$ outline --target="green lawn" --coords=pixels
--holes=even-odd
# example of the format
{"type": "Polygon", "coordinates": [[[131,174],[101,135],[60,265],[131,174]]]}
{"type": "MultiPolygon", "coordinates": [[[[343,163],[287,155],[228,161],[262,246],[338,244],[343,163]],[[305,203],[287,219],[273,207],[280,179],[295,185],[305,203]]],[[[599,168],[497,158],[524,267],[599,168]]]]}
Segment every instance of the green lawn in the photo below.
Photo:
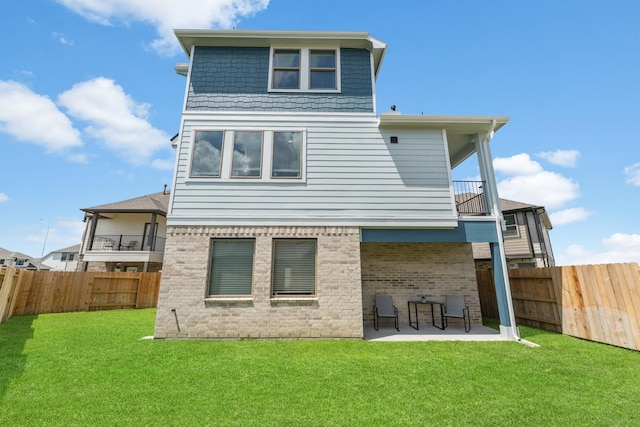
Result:
{"type": "Polygon", "coordinates": [[[521,328],[522,337],[542,345],[536,349],[512,342],[413,342],[409,343],[346,341],[156,341],[139,339],[152,334],[155,310],[137,310],[14,317],[0,327],[0,426],[91,425],[163,426],[176,425],[300,426],[463,425],[599,426],[640,425],[640,353],[528,328],[521,328]]]}

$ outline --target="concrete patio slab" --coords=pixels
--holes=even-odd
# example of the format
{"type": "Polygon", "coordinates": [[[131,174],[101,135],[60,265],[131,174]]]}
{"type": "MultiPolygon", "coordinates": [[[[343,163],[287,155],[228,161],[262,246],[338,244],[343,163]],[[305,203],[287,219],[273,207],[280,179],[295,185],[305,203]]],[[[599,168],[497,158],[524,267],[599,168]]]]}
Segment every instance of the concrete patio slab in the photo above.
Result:
{"type": "Polygon", "coordinates": [[[371,326],[364,326],[364,340],[373,341],[392,341],[397,342],[420,341],[508,341],[508,339],[500,335],[500,331],[484,326],[473,326],[469,332],[465,333],[463,325],[452,325],[443,330],[437,328],[430,325],[420,326],[419,331],[407,325],[401,325],[399,333],[393,326],[381,325],[377,331],[371,326]]]}

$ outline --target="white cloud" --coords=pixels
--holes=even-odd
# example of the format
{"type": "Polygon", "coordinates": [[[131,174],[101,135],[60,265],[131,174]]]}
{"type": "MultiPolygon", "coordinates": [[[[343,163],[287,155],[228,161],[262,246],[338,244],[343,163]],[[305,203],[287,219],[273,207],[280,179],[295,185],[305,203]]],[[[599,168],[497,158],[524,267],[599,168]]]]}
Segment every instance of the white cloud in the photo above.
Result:
{"type": "Polygon", "coordinates": [[[0,203],[3,202],[5,202],[9,200],[9,198],[6,194],[2,193],[0,193],[0,203]]]}
{"type": "Polygon", "coordinates": [[[250,16],[268,7],[269,0],[153,0],[55,0],[59,3],[89,20],[102,25],[112,25],[115,21],[127,24],[138,21],[147,23],[155,27],[158,38],[151,43],[152,48],[163,55],[173,55],[181,51],[172,29],[181,29],[194,28],[198,29],[213,28],[233,28],[241,17],[250,16]]]}
{"type": "Polygon", "coordinates": [[[73,147],[78,147],[82,145],[79,132],[75,129],[68,117],[64,115],[48,97],[37,94],[21,83],[10,81],[0,81],[0,131],[11,135],[18,140],[44,147],[50,152],[58,152],[73,147]]]}
{"type": "Polygon", "coordinates": [[[151,162],[151,166],[156,169],[167,170],[173,170],[174,164],[174,160],[172,159],[156,159],[151,162]]]}
{"type": "Polygon", "coordinates": [[[549,215],[551,222],[554,226],[559,225],[563,225],[586,220],[593,213],[585,209],[580,207],[578,208],[572,208],[566,209],[552,213],[549,215]]]}
{"type": "Polygon", "coordinates": [[[149,104],[137,103],[118,85],[112,80],[101,77],[77,84],[69,90],[59,95],[58,103],[65,107],[70,115],[78,119],[88,122],[84,130],[86,134],[98,140],[105,146],[120,156],[126,161],[132,164],[142,164],[147,163],[150,157],[158,150],[169,147],[169,135],[163,131],[155,128],[146,120],[148,114],[149,104]]]}
{"type": "Polygon", "coordinates": [[[536,155],[548,161],[553,164],[561,166],[570,167],[575,167],[579,156],[580,152],[576,150],[557,150],[555,151],[541,152],[536,155]]]}
{"type": "Polygon", "coordinates": [[[507,158],[494,158],[494,170],[510,176],[498,182],[498,190],[500,197],[507,199],[543,206],[549,209],[558,208],[562,206],[567,202],[578,197],[579,193],[579,185],[561,174],[544,170],[538,162],[531,160],[528,154],[524,153],[507,158]]]}
{"type": "Polygon", "coordinates": [[[62,44],[71,46],[75,45],[73,41],[66,38],[65,37],[64,35],[60,33],[54,32],[53,34],[52,32],[52,37],[56,39],[62,44]]]}
{"type": "Polygon", "coordinates": [[[639,162],[632,165],[625,167],[624,171],[627,177],[626,182],[631,184],[635,186],[640,186],[640,162],[639,162]]]}
{"type": "Polygon", "coordinates": [[[493,162],[494,168],[497,172],[503,173],[507,175],[533,175],[542,172],[543,170],[542,166],[537,162],[532,160],[529,155],[525,153],[521,153],[507,158],[495,158],[493,162]]]}
{"type": "Polygon", "coordinates": [[[593,264],[633,262],[640,263],[640,234],[634,234],[616,233],[602,240],[603,251],[598,252],[590,250],[581,245],[570,245],[567,249],[557,256],[557,265],[574,265],[593,264]]]}
{"type": "Polygon", "coordinates": [[[81,218],[73,217],[61,217],[48,224],[42,221],[38,232],[24,235],[23,241],[33,242],[31,252],[25,252],[34,257],[39,258],[44,247],[44,255],[54,250],[70,246],[81,243],[85,225],[81,218]]]}

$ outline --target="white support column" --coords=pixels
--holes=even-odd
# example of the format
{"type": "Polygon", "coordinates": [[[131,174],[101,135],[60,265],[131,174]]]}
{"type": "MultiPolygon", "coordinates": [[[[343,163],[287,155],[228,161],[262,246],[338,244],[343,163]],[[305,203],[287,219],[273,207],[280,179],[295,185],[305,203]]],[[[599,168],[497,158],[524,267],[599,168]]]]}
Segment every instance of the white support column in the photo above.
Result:
{"type": "Polygon", "coordinates": [[[476,150],[481,177],[484,182],[484,191],[490,214],[495,218],[498,243],[490,243],[494,273],[494,279],[500,319],[500,330],[502,335],[510,339],[520,340],[516,325],[507,266],[502,229],[503,221],[502,213],[489,144],[491,139],[491,130],[485,134],[477,134],[475,140],[476,150]]]}

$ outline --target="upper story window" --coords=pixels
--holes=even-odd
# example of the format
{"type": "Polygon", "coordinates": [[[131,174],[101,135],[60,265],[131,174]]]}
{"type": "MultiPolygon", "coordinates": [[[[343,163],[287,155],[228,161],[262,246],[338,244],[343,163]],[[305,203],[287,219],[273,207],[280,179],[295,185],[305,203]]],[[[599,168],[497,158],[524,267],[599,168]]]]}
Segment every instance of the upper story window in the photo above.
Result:
{"type": "Polygon", "coordinates": [[[234,134],[234,139],[233,158],[231,172],[231,177],[261,177],[262,152],[262,139],[263,133],[259,131],[236,131],[234,134]]]}
{"type": "Polygon", "coordinates": [[[503,232],[504,237],[516,237],[519,235],[518,230],[516,216],[515,214],[505,214],[504,219],[506,226],[504,233],[503,232]]]}
{"type": "Polygon", "coordinates": [[[253,182],[268,182],[272,181],[297,183],[304,182],[306,178],[305,158],[306,154],[305,132],[301,130],[256,130],[252,129],[226,130],[195,129],[193,133],[192,146],[190,154],[190,173],[187,179],[213,179],[227,182],[245,180],[253,182]]]}
{"type": "Polygon", "coordinates": [[[193,154],[191,165],[191,177],[221,177],[221,169],[223,138],[223,131],[198,131],[195,135],[193,154]]]}
{"type": "Polygon", "coordinates": [[[286,48],[272,48],[270,61],[269,90],[273,91],[294,92],[303,91],[318,92],[340,92],[339,50],[330,48],[316,49],[302,48],[298,49],[286,48]]]}

